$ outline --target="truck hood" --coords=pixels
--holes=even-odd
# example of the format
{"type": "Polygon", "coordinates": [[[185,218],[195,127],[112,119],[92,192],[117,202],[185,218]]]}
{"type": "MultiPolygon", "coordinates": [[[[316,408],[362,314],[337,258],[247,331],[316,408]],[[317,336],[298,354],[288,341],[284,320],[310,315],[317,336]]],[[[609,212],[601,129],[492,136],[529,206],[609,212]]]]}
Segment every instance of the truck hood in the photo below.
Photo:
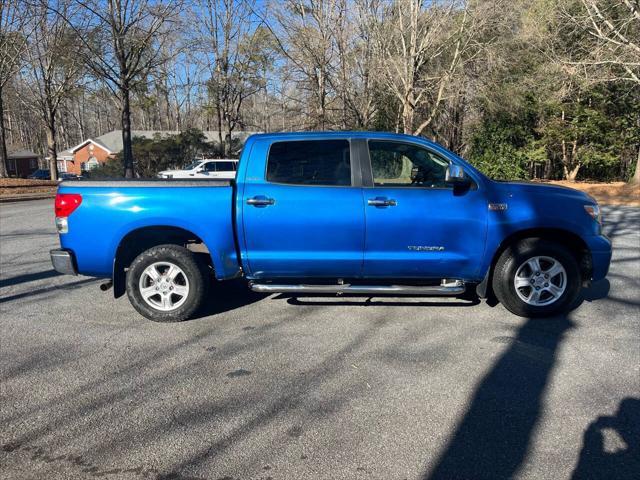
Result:
{"type": "Polygon", "coordinates": [[[166,171],[162,171],[158,172],[158,175],[173,175],[183,173],[191,172],[193,170],[164,170],[166,171]]]}
{"type": "Polygon", "coordinates": [[[595,199],[584,192],[564,186],[547,184],[535,182],[517,181],[506,181],[504,182],[494,181],[495,188],[502,193],[511,196],[531,195],[532,196],[554,197],[561,201],[563,199],[571,201],[581,201],[589,203],[597,203],[595,199]]]}

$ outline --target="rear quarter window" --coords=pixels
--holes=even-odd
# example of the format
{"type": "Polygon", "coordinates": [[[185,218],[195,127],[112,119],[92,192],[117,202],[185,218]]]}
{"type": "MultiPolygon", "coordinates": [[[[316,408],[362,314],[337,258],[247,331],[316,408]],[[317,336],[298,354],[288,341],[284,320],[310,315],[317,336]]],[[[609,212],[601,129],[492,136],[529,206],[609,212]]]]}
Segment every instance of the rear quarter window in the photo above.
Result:
{"type": "Polygon", "coordinates": [[[235,163],[233,162],[217,162],[217,171],[227,172],[228,171],[235,171],[235,163]]]}
{"type": "Polygon", "coordinates": [[[350,147],[348,140],[311,140],[306,141],[276,142],[271,145],[267,163],[267,182],[302,185],[347,186],[351,185],[350,147]]]}

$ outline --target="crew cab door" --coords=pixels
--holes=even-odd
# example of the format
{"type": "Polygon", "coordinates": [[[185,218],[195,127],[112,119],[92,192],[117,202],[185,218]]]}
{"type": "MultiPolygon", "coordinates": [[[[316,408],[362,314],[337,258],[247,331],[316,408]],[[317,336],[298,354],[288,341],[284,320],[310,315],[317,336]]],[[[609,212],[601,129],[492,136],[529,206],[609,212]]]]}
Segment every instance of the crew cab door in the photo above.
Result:
{"type": "Polygon", "coordinates": [[[368,140],[368,147],[370,172],[363,171],[363,182],[372,186],[363,188],[366,220],[366,240],[363,273],[364,277],[410,278],[439,278],[472,279],[477,277],[484,252],[487,216],[487,204],[482,193],[475,184],[463,191],[455,191],[444,179],[449,162],[443,155],[417,144],[392,141],[368,140]]]}
{"type": "Polygon", "coordinates": [[[242,200],[236,207],[242,209],[243,251],[250,271],[246,273],[249,278],[305,277],[322,277],[337,278],[359,276],[362,268],[364,241],[364,209],[361,189],[358,181],[360,168],[354,168],[349,139],[330,138],[321,140],[258,141],[253,145],[243,185],[242,200]]]}

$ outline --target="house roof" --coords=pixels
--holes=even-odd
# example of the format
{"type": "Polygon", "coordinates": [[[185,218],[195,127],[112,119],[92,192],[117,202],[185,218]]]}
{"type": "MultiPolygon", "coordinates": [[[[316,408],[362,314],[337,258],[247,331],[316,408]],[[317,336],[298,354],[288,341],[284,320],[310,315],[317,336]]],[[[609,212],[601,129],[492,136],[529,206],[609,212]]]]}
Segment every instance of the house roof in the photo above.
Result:
{"type": "Polygon", "coordinates": [[[24,159],[39,158],[39,155],[31,151],[27,150],[19,150],[8,153],[8,157],[10,159],[24,159]]]}
{"type": "Polygon", "coordinates": [[[68,149],[63,151],[57,152],[57,158],[60,160],[66,158],[73,158],[73,153],[72,149],[68,149]]]}
{"type": "MultiPolygon", "coordinates": [[[[93,138],[89,138],[77,145],[69,149],[71,154],[83,147],[88,143],[91,142],[101,147],[110,154],[118,153],[123,149],[122,130],[114,130],[103,135],[93,138]]],[[[179,131],[163,130],[131,130],[132,138],[140,137],[145,138],[152,139],[156,137],[165,137],[171,135],[176,135],[180,133],[179,131]]],[[[232,132],[232,138],[237,139],[243,142],[251,135],[258,132],[242,131],[232,132]]],[[[203,133],[207,142],[219,142],[219,131],[204,131],[203,133]]]]}

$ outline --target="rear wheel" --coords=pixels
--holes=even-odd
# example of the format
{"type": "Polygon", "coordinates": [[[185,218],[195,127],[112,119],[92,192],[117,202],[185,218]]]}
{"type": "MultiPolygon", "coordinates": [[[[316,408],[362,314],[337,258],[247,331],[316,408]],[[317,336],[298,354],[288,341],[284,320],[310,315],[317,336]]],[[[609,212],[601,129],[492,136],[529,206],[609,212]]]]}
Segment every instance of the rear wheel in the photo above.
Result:
{"type": "Polygon", "coordinates": [[[189,318],[201,305],[207,289],[207,277],[205,268],[196,260],[191,252],[183,247],[175,245],[160,245],[147,250],[138,256],[132,263],[127,273],[127,292],[130,302],[138,312],[148,319],[159,322],[178,322],[189,318]]]}
{"type": "Polygon", "coordinates": [[[495,266],[492,286],[497,299],[510,311],[516,315],[534,317],[550,316],[568,310],[577,298],[581,288],[581,276],[577,259],[565,246],[542,239],[524,239],[503,252],[495,266]]]}

